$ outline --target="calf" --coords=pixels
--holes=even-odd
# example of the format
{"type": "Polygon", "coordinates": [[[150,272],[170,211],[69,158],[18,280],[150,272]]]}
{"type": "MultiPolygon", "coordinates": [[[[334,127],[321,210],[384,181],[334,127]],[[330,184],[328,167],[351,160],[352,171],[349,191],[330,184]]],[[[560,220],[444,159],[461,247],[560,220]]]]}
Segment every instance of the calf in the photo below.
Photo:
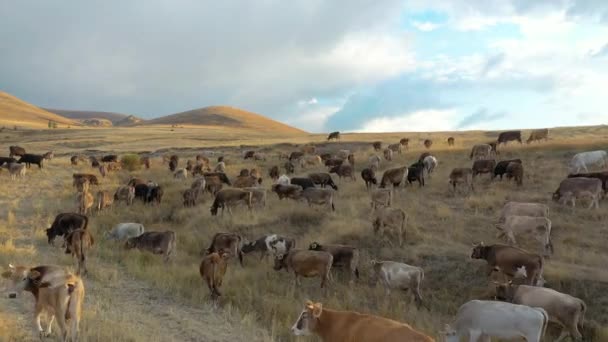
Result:
{"type": "Polygon", "coordinates": [[[114,198],[113,197],[109,191],[105,190],[103,191],[98,191],[97,194],[97,210],[100,211],[106,208],[108,208],[112,206],[114,198]]]}
{"type": "Polygon", "coordinates": [[[501,339],[507,339],[524,338],[528,342],[540,342],[545,334],[548,322],[548,315],[545,309],[494,301],[471,300],[460,307],[455,320],[451,325],[446,325],[444,333],[446,342],[458,342],[462,336],[469,336],[469,341],[479,341],[483,338],[488,340],[492,337],[497,337],[501,339]]]}
{"type": "Polygon", "coordinates": [[[106,234],[106,239],[112,239],[122,241],[130,238],[137,237],[143,234],[146,231],[142,223],[136,223],[129,222],[127,223],[119,223],[115,225],[111,231],[106,234]]]}
{"type": "Polygon", "coordinates": [[[275,257],[274,270],[278,271],[284,268],[288,271],[293,271],[295,276],[295,283],[299,285],[299,276],[306,277],[313,277],[317,276],[321,278],[321,282],[320,287],[323,288],[330,277],[330,273],[333,261],[333,256],[329,252],[296,249],[292,249],[285,254],[280,254],[275,257]]]}
{"type": "Polygon", "coordinates": [[[125,245],[126,250],[136,248],[140,250],[148,251],[154,254],[163,254],[165,262],[168,262],[170,258],[176,251],[176,234],[172,231],[167,231],[159,232],[154,231],[150,232],[146,232],[136,237],[127,238],[125,245]]]}
{"type": "Polygon", "coordinates": [[[229,254],[224,252],[215,252],[205,255],[200,265],[199,270],[201,276],[210,290],[212,299],[215,299],[221,296],[219,289],[221,287],[227,267],[227,259],[229,258],[229,254]]]}
{"type": "Polygon", "coordinates": [[[551,232],[551,221],[545,217],[521,216],[507,216],[504,222],[496,225],[496,227],[499,231],[497,238],[507,237],[508,242],[513,245],[517,244],[515,237],[517,235],[528,234],[532,234],[537,241],[541,244],[541,249],[545,256],[554,251],[550,236],[551,232]]]}
{"type": "Polygon", "coordinates": [[[132,204],[135,197],[135,187],[131,186],[120,186],[116,191],[114,194],[114,201],[124,201],[127,205],[131,205],[132,204]]]}
{"type": "Polygon", "coordinates": [[[218,253],[222,251],[227,252],[233,257],[238,257],[239,262],[243,267],[243,253],[242,249],[243,245],[242,238],[239,234],[233,233],[217,233],[212,237],[210,246],[200,254],[207,255],[213,253],[218,253]]]}
{"type": "Polygon", "coordinates": [[[385,207],[389,207],[391,206],[392,196],[392,189],[379,188],[379,189],[373,189],[370,195],[371,197],[371,208],[376,209],[378,205],[384,206],[385,207]]]}
{"type": "Polygon", "coordinates": [[[392,208],[385,206],[375,211],[373,220],[372,221],[373,230],[375,234],[379,231],[384,236],[384,229],[387,227],[395,232],[398,237],[399,245],[401,247],[406,236],[406,231],[405,227],[408,219],[407,215],[401,208],[392,208]]]}
{"type": "Polygon", "coordinates": [[[309,188],[315,188],[315,184],[314,183],[310,178],[298,177],[294,177],[290,179],[290,184],[295,185],[301,186],[303,190],[305,190],[309,188]]]}
{"type": "Polygon", "coordinates": [[[270,235],[265,235],[252,242],[245,243],[242,247],[242,253],[247,254],[256,251],[260,253],[260,261],[266,257],[270,254],[274,256],[281,255],[285,254],[295,247],[296,244],[295,239],[282,236],[275,234],[268,234],[270,235]]]}
{"type": "Polygon", "coordinates": [[[377,185],[377,181],[374,170],[371,168],[366,168],[361,171],[361,176],[365,183],[366,187],[367,190],[371,189],[373,185],[377,185]]]}
{"type": "Polygon", "coordinates": [[[518,269],[525,265],[527,275],[526,284],[529,285],[543,286],[544,280],[542,276],[544,260],[540,255],[531,253],[515,247],[497,244],[486,246],[482,242],[473,246],[471,257],[473,259],[482,259],[487,261],[487,276],[491,275],[497,268],[507,275],[513,277],[518,269]]]}
{"type": "Polygon", "coordinates": [[[215,196],[214,201],[210,210],[212,215],[216,216],[219,208],[223,209],[222,210],[222,216],[226,208],[231,215],[232,211],[231,208],[239,204],[246,204],[249,210],[253,209],[252,208],[252,193],[250,192],[239,189],[221,189],[215,196]]]}
{"type": "Polygon", "coordinates": [[[59,213],[55,218],[50,228],[46,229],[46,233],[48,240],[48,244],[53,244],[55,237],[60,236],[66,237],[71,231],[78,229],[86,229],[88,225],[88,220],[87,216],[75,213],[59,213]]]}
{"type": "Polygon", "coordinates": [[[66,253],[70,253],[77,261],[77,275],[82,275],[80,274],[86,275],[88,272],[86,265],[86,255],[88,251],[94,244],[94,240],[92,236],[88,230],[84,229],[78,229],[71,232],[66,238],[66,253]]]}
{"type": "Polygon", "coordinates": [[[511,160],[505,160],[499,161],[496,165],[494,169],[493,178],[496,178],[498,175],[502,181],[503,175],[507,173],[507,168],[510,163],[522,163],[521,159],[513,159],[511,160]]]}
{"type": "Polygon", "coordinates": [[[290,184],[286,185],[282,184],[273,184],[272,187],[272,191],[278,194],[277,195],[281,201],[284,198],[288,198],[296,200],[300,199],[303,190],[301,186],[297,185],[290,184]]]}
{"type": "Polygon", "coordinates": [[[301,197],[305,199],[309,206],[316,205],[327,205],[333,211],[335,211],[335,207],[334,205],[333,198],[334,190],[330,189],[326,189],[316,188],[307,188],[302,192],[301,197]]]}
{"type": "Polygon", "coordinates": [[[558,202],[561,204],[566,204],[569,200],[572,204],[572,207],[575,207],[575,200],[584,197],[588,197],[591,199],[588,209],[595,205],[596,209],[599,209],[599,200],[601,199],[603,192],[602,187],[602,183],[599,179],[593,178],[567,178],[561,182],[558,188],[553,195],[553,200],[558,202]]]}
{"type": "Polygon", "coordinates": [[[320,185],[322,189],[328,186],[337,191],[338,187],[334,182],[330,174],[328,173],[311,173],[308,175],[315,185],[320,185]]]}
{"type": "Polygon", "coordinates": [[[419,307],[424,304],[420,291],[420,286],[424,278],[424,272],[422,268],[398,262],[390,261],[381,261],[371,260],[372,270],[372,278],[374,285],[379,279],[385,288],[387,295],[390,295],[390,289],[405,290],[411,290],[414,296],[415,303],[419,307]]]}
{"type": "Polygon", "coordinates": [[[44,167],[43,166],[44,157],[41,155],[29,154],[25,154],[21,156],[21,157],[18,161],[18,163],[25,163],[28,169],[29,167],[30,169],[31,164],[36,164],[40,168],[44,167]]]}
{"type": "Polygon", "coordinates": [[[397,168],[390,169],[385,171],[382,177],[379,188],[386,188],[389,184],[396,188],[403,184],[403,186],[408,178],[409,168],[407,167],[401,167],[397,168]]]}
{"type": "Polygon", "coordinates": [[[496,164],[495,160],[491,159],[482,159],[474,161],[472,168],[473,172],[473,178],[480,174],[488,173],[492,173],[493,172],[496,165],[496,164]]]}
{"type": "Polygon", "coordinates": [[[324,251],[329,253],[333,256],[332,263],[332,267],[347,267],[350,271],[352,275],[350,280],[352,283],[353,279],[352,274],[358,279],[359,277],[359,272],[358,268],[360,251],[356,247],[344,245],[330,244],[322,245],[316,242],[312,242],[309,246],[309,250],[314,251],[324,251]]]}

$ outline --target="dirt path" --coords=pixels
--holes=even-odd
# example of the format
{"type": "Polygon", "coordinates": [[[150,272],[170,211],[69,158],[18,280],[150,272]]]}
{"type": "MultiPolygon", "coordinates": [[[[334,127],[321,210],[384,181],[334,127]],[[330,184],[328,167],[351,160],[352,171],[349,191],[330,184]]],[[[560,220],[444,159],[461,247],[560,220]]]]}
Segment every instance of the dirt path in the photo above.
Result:
{"type": "MultiPolygon", "coordinates": [[[[255,327],[255,323],[241,322],[240,317],[233,317],[225,310],[215,310],[209,305],[203,304],[196,308],[175,297],[153,288],[144,282],[135,279],[93,255],[88,262],[91,267],[90,276],[84,279],[86,290],[83,320],[81,324],[81,340],[92,341],[271,341],[267,333],[255,327]]],[[[22,183],[11,189],[11,193],[0,192],[0,262],[3,266],[10,262],[27,264],[65,264],[66,257],[59,257],[60,250],[47,245],[40,228],[34,227],[44,227],[46,223],[41,217],[46,215],[46,210],[37,207],[37,202],[32,200],[37,194],[50,194],[55,184],[45,181],[40,188],[22,183]],[[5,218],[4,225],[1,218],[5,218]]],[[[33,315],[33,296],[26,293],[18,300],[8,299],[4,293],[0,296],[0,341],[33,341],[38,340],[34,332],[33,315]]]]}

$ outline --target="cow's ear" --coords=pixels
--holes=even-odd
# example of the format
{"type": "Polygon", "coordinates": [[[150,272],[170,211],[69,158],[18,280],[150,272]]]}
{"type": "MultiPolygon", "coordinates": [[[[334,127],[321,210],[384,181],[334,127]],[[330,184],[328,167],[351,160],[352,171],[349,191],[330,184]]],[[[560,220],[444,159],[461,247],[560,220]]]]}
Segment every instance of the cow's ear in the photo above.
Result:
{"type": "Polygon", "coordinates": [[[322,310],[322,304],[320,303],[316,303],[313,305],[313,309],[312,311],[313,317],[318,318],[321,316],[322,310]]]}
{"type": "Polygon", "coordinates": [[[312,310],[314,307],[314,303],[312,301],[308,300],[307,299],[305,306],[307,309],[312,310]]]}

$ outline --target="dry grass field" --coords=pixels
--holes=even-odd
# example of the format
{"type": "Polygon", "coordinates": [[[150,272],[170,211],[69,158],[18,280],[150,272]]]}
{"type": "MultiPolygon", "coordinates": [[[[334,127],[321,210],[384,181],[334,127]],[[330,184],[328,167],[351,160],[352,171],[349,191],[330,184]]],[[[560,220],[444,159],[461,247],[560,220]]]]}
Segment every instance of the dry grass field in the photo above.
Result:
{"type": "Polygon", "coordinates": [[[11,129],[14,126],[32,128],[46,128],[47,127],[49,119],[65,127],[68,125],[77,126],[81,125],[78,122],[50,112],[35,106],[4,92],[0,91],[0,127],[4,126],[11,129]]]}
{"type": "MultiPolygon", "coordinates": [[[[563,208],[551,201],[551,194],[566,175],[566,164],[575,152],[607,148],[608,126],[553,129],[550,142],[528,145],[511,145],[500,150],[499,159],[522,158],[525,168],[524,187],[505,181],[490,181],[487,174],[475,180],[476,192],[470,195],[449,194],[447,180],[452,167],[470,167],[469,152],[472,144],[494,140],[497,132],[344,134],[340,142],[325,143],[325,135],[276,135],[235,130],[226,132],[213,128],[125,128],[0,132],[0,155],[8,154],[8,145],[18,144],[33,152],[55,151],[58,156],[41,169],[30,168],[24,180],[12,183],[6,171],[0,173],[0,264],[58,264],[73,267],[73,262],[60,248],[47,245],[44,231],[57,213],[76,210],[71,174],[75,172],[99,173],[88,165],[70,166],[69,156],[88,150],[87,154],[169,151],[180,155],[180,167],[202,150],[213,150],[225,155],[229,177],[234,178],[242,168],[261,168],[265,177],[270,166],[283,164],[276,153],[298,150],[301,144],[314,143],[323,151],[352,150],[356,156],[357,182],[340,181],[335,213],[287,200],[279,201],[275,194],[268,192],[267,208],[250,213],[245,209],[236,209],[233,216],[211,217],[209,210],[213,199],[207,194],[195,208],[182,207],[182,193],[193,180],[176,181],[159,158],[154,158],[151,170],[113,172],[92,190],[114,190],[133,176],[154,180],[164,187],[165,195],[159,208],[136,203],[129,207],[120,206],[92,215],[89,226],[97,240],[90,258],[82,330],[83,341],[310,341],[316,339],[291,337],[290,328],[307,299],[323,302],[327,307],[360,311],[397,319],[438,338],[443,325],[450,322],[459,306],[470,299],[490,297],[492,285],[484,273],[484,262],[469,259],[472,242],[497,243],[494,225],[505,200],[537,201],[550,205],[555,253],[546,263],[545,277],[550,287],[582,298],[587,304],[585,341],[608,341],[608,224],[607,201],[601,202],[599,210],[563,208]],[[312,242],[351,244],[361,248],[361,279],[350,286],[341,270],[333,270],[334,278],[327,291],[319,290],[319,279],[303,279],[301,288],[293,286],[293,274],[273,271],[270,261],[258,261],[258,255],[246,256],[244,269],[232,260],[226,276],[219,310],[209,304],[208,292],[198,273],[201,252],[215,232],[238,232],[250,241],[269,232],[295,237],[300,248],[312,242]],[[414,163],[424,149],[418,140],[429,137],[435,141],[430,151],[439,159],[439,167],[423,187],[409,186],[395,195],[394,206],[404,209],[409,216],[406,243],[400,248],[372,234],[370,200],[359,174],[373,152],[370,141],[381,140],[387,145],[407,136],[411,139],[411,148],[390,162],[382,161],[379,172],[394,166],[414,163]],[[103,234],[118,222],[142,222],[148,231],[172,229],[177,235],[177,256],[166,265],[158,256],[123,249],[119,243],[103,240],[103,234]],[[426,273],[421,292],[430,309],[416,309],[411,294],[394,292],[387,298],[381,286],[372,287],[369,281],[370,259],[395,260],[422,267],[426,273]],[[240,151],[251,148],[264,151],[271,157],[265,162],[242,161],[240,151]],[[448,148],[445,141],[448,136],[456,137],[456,147],[448,148]]],[[[31,294],[17,300],[0,297],[0,341],[26,341],[34,339],[31,294]]],[[[297,175],[326,169],[297,169],[297,175]]],[[[558,332],[552,325],[546,342],[558,332]]],[[[269,190],[271,182],[267,176],[262,185],[269,190]]]]}

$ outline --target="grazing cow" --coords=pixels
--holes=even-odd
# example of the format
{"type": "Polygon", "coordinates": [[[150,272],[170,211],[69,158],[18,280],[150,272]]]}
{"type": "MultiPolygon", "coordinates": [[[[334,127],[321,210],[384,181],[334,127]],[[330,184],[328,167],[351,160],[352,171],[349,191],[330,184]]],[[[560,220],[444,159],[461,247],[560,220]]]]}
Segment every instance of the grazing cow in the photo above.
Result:
{"type": "Polygon", "coordinates": [[[197,177],[191,185],[190,189],[195,190],[197,193],[197,195],[201,195],[204,193],[206,186],[206,181],[205,177],[199,177],[198,179],[197,177]]]}
{"type": "Polygon", "coordinates": [[[476,158],[475,159],[475,160],[484,159],[489,159],[492,155],[492,147],[488,144],[477,144],[472,147],[470,155],[470,159],[476,158]]]}
{"type": "Polygon", "coordinates": [[[114,194],[114,201],[118,202],[119,201],[124,201],[127,205],[131,205],[132,204],[134,199],[135,199],[135,187],[131,186],[120,186],[116,191],[114,194]]]}
{"type": "Polygon", "coordinates": [[[97,194],[97,210],[100,211],[106,208],[108,208],[112,206],[114,199],[110,192],[111,191],[104,190],[102,191],[98,191],[97,194]]]}
{"type": "Polygon", "coordinates": [[[372,209],[376,209],[378,205],[386,207],[390,207],[391,206],[392,198],[392,189],[383,188],[373,189],[370,195],[371,197],[371,205],[372,209]]]}
{"type": "Polygon", "coordinates": [[[82,303],[84,299],[85,291],[84,285],[81,279],[58,266],[39,266],[35,267],[15,266],[9,264],[8,270],[2,273],[2,277],[11,280],[11,287],[7,298],[16,298],[23,291],[31,292],[35,297],[34,319],[38,334],[40,339],[51,336],[51,327],[55,320],[59,327],[62,341],[67,341],[69,335],[72,341],[78,340],[82,303]],[[41,316],[45,312],[49,320],[48,328],[44,331],[41,325],[41,316]]]}
{"type": "Polygon", "coordinates": [[[506,203],[503,207],[500,218],[499,217],[499,222],[504,222],[507,216],[521,216],[544,217],[548,217],[549,209],[547,205],[538,203],[518,202],[511,201],[506,203]]]}
{"type": "Polygon", "coordinates": [[[322,165],[322,161],[320,156],[316,155],[311,155],[309,156],[305,156],[301,158],[300,159],[300,166],[303,168],[310,166],[313,167],[321,166],[322,165]]]}
{"type": "Polygon", "coordinates": [[[395,144],[392,144],[388,145],[388,149],[395,153],[397,153],[401,154],[402,152],[402,148],[401,144],[397,144],[399,143],[395,144]]]}
{"type": "Polygon", "coordinates": [[[509,131],[501,132],[498,137],[497,141],[498,145],[503,144],[507,145],[506,144],[510,141],[517,141],[521,144],[522,144],[521,131],[517,130],[515,131],[509,131]]]}
{"type": "Polygon", "coordinates": [[[381,179],[379,188],[386,188],[389,184],[396,188],[397,188],[401,185],[405,185],[405,183],[408,178],[409,168],[407,167],[400,167],[398,168],[393,168],[385,171],[381,179]]]}
{"type": "Polygon", "coordinates": [[[575,207],[576,200],[585,197],[589,197],[591,200],[588,208],[594,207],[599,210],[599,201],[603,195],[602,182],[596,178],[587,178],[581,177],[579,178],[568,178],[563,180],[560,184],[558,188],[553,194],[553,200],[561,204],[572,203],[572,207],[575,207]]]}
{"type": "Polygon", "coordinates": [[[545,310],[549,316],[549,321],[556,323],[562,327],[561,333],[556,342],[558,342],[569,335],[575,340],[581,340],[582,336],[578,327],[583,328],[586,309],[586,305],[584,301],[580,299],[564,293],[548,288],[523,285],[516,285],[510,282],[505,284],[495,283],[496,287],[496,299],[526,306],[541,308],[545,310]]]}
{"type": "Polygon", "coordinates": [[[333,261],[333,255],[324,251],[319,251],[295,249],[292,249],[285,254],[276,255],[273,269],[278,271],[284,268],[288,271],[293,271],[295,276],[295,283],[299,286],[299,277],[321,277],[321,282],[320,287],[323,288],[330,277],[330,273],[333,261]]]}
{"type": "Polygon", "coordinates": [[[143,165],[144,165],[145,169],[150,169],[151,165],[151,161],[150,157],[146,156],[142,156],[140,159],[140,164],[143,165]]]}
{"type": "Polygon", "coordinates": [[[176,251],[176,234],[172,231],[163,231],[161,232],[154,231],[150,232],[145,232],[139,236],[128,238],[125,244],[125,249],[131,249],[136,248],[140,250],[144,250],[156,254],[162,254],[165,262],[168,262],[170,258],[176,251]]]}
{"type": "Polygon", "coordinates": [[[273,184],[271,190],[276,193],[281,201],[284,198],[288,198],[296,200],[300,199],[303,190],[301,186],[297,185],[289,184],[273,184]]]}
{"type": "Polygon", "coordinates": [[[71,156],[70,158],[70,162],[72,166],[77,166],[78,164],[79,159],[78,156],[71,156]]]}
{"type": "Polygon", "coordinates": [[[279,167],[276,165],[269,170],[269,176],[275,183],[279,177],[280,171],[279,172],[279,167]]]}
{"type": "Polygon", "coordinates": [[[382,142],[380,141],[376,141],[372,143],[372,148],[373,146],[374,151],[381,151],[382,149],[382,142]]]}
{"type": "Polygon", "coordinates": [[[94,204],[94,196],[88,191],[88,187],[85,187],[82,192],[79,192],[77,196],[76,202],[78,209],[78,213],[85,215],[86,215],[91,212],[90,211],[94,204]]]}
{"type": "Polygon", "coordinates": [[[388,226],[389,229],[394,231],[398,238],[399,246],[401,247],[406,237],[406,226],[408,218],[407,214],[401,208],[391,208],[387,205],[375,210],[372,223],[374,234],[381,233],[384,237],[385,230],[388,226]]]}
{"type": "Polygon", "coordinates": [[[327,160],[332,158],[333,157],[331,153],[323,153],[321,154],[320,155],[320,156],[323,162],[325,162],[327,160]]]}
{"type": "Polygon", "coordinates": [[[393,151],[387,148],[388,149],[384,149],[383,153],[384,159],[388,161],[392,161],[393,151]]]}
{"type": "Polygon", "coordinates": [[[315,185],[311,178],[303,177],[294,177],[290,179],[290,184],[295,185],[301,186],[303,190],[305,190],[309,188],[315,188],[315,185]]]}
{"type": "Polygon", "coordinates": [[[210,209],[211,215],[216,216],[219,208],[223,209],[222,210],[222,216],[226,208],[231,215],[232,213],[232,207],[233,207],[239,204],[246,204],[249,210],[253,209],[252,208],[252,193],[241,189],[223,189],[216,193],[213,204],[210,209]]]}
{"type": "Polygon", "coordinates": [[[494,169],[493,178],[496,178],[498,175],[502,181],[503,175],[507,173],[507,168],[509,164],[509,163],[513,162],[514,163],[522,163],[521,159],[513,159],[509,160],[505,160],[499,161],[496,165],[494,169]]]}
{"type": "Polygon", "coordinates": [[[375,155],[372,155],[368,160],[370,167],[371,168],[375,168],[373,169],[378,170],[381,160],[379,156],[375,155]]]}
{"type": "Polygon", "coordinates": [[[506,236],[509,244],[513,245],[517,244],[515,237],[516,235],[531,234],[541,245],[541,252],[546,256],[553,252],[553,247],[550,236],[551,232],[551,221],[545,217],[523,216],[507,216],[504,222],[497,223],[496,227],[499,231],[497,238],[501,238],[506,236]]]}
{"type": "Polygon", "coordinates": [[[287,174],[293,174],[295,171],[295,165],[291,162],[289,161],[284,164],[284,168],[287,174]]]}
{"type": "Polygon", "coordinates": [[[340,132],[336,131],[330,133],[327,138],[327,141],[334,140],[340,140],[340,132]]]}
{"type": "Polygon", "coordinates": [[[531,132],[529,137],[526,142],[528,144],[531,142],[537,141],[539,142],[544,139],[546,142],[548,139],[548,134],[549,132],[547,128],[543,128],[545,129],[536,129],[532,131],[531,132]]]}
{"type": "Polygon", "coordinates": [[[331,168],[333,167],[342,165],[344,163],[344,159],[340,158],[331,158],[326,160],[325,161],[325,166],[331,168]]]}
{"type": "Polygon", "coordinates": [[[200,252],[203,255],[207,255],[212,253],[227,252],[233,257],[237,257],[242,267],[243,265],[243,253],[242,251],[243,241],[242,237],[238,234],[234,233],[217,233],[212,237],[210,246],[206,249],[200,252]]]}
{"type": "Polygon", "coordinates": [[[3,164],[17,163],[17,160],[15,158],[9,157],[0,157],[0,166],[5,165],[3,164]]]}
{"type": "Polygon", "coordinates": [[[112,239],[122,241],[130,238],[137,237],[143,234],[145,231],[143,224],[139,223],[128,222],[126,223],[119,223],[115,225],[111,231],[106,234],[106,239],[112,239]]]}
{"type": "Polygon", "coordinates": [[[242,190],[252,193],[252,206],[265,208],[266,207],[266,203],[267,193],[266,189],[261,188],[257,187],[246,187],[242,190]]]}
{"type": "Polygon", "coordinates": [[[400,143],[405,150],[408,150],[409,148],[409,138],[402,138],[401,140],[400,138],[400,143]]]}
{"type": "Polygon", "coordinates": [[[55,237],[60,236],[66,237],[71,231],[78,229],[86,229],[88,225],[88,220],[87,216],[76,213],[59,213],[55,218],[50,228],[46,229],[46,233],[48,240],[48,244],[53,244],[55,237]]]}
{"type": "Polygon", "coordinates": [[[599,179],[602,183],[602,188],[605,193],[608,192],[608,171],[604,171],[606,172],[598,172],[582,173],[570,174],[566,177],[569,178],[578,178],[582,177],[587,178],[594,178],[599,179]]]}
{"type": "Polygon", "coordinates": [[[20,156],[20,157],[26,154],[26,152],[24,148],[17,146],[9,146],[9,157],[20,156]]]}
{"type": "Polygon", "coordinates": [[[320,185],[322,189],[328,186],[337,191],[338,187],[334,182],[330,174],[328,173],[311,173],[308,175],[315,185],[320,185]]]}
{"type": "Polygon", "coordinates": [[[470,191],[474,191],[473,183],[472,178],[473,180],[473,170],[470,168],[454,168],[451,172],[449,176],[449,183],[451,186],[451,190],[455,192],[458,184],[462,184],[466,186],[470,191]]]}
{"type": "Polygon", "coordinates": [[[17,178],[17,177],[22,178],[24,178],[26,174],[26,165],[21,164],[12,162],[11,163],[1,166],[2,167],[8,169],[11,178],[14,182],[17,178]]]}
{"type": "Polygon", "coordinates": [[[486,270],[488,277],[494,270],[498,269],[508,276],[513,277],[518,269],[524,266],[527,272],[527,276],[525,281],[527,285],[543,286],[544,280],[542,276],[544,260],[540,255],[528,252],[522,249],[505,245],[497,244],[486,246],[482,242],[473,246],[471,257],[473,259],[481,259],[486,260],[487,264],[486,270]]]}
{"type": "Polygon", "coordinates": [[[287,175],[284,174],[279,177],[278,178],[275,183],[276,184],[288,185],[291,184],[291,180],[290,179],[287,175]]]}
{"type": "Polygon", "coordinates": [[[207,285],[211,293],[211,298],[214,300],[221,296],[219,289],[221,287],[227,267],[227,260],[229,257],[229,253],[221,252],[220,253],[214,252],[203,257],[203,259],[200,265],[199,270],[201,276],[207,285]]]}
{"type": "Polygon", "coordinates": [[[258,185],[258,179],[249,175],[245,176],[238,176],[234,182],[233,186],[236,188],[254,187],[258,185]]]}
{"type": "Polygon", "coordinates": [[[330,173],[334,173],[338,175],[339,179],[345,178],[349,178],[353,181],[355,181],[356,180],[353,166],[349,165],[351,164],[346,163],[341,165],[332,167],[329,172],[330,173]]]}
{"type": "Polygon", "coordinates": [[[317,242],[312,242],[309,246],[309,250],[314,251],[322,251],[330,253],[333,257],[332,262],[332,268],[341,267],[348,268],[351,273],[350,282],[354,280],[352,276],[359,278],[359,270],[358,268],[360,255],[359,250],[355,247],[346,245],[330,244],[321,245],[317,242]]]}
{"type": "Polygon", "coordinates": [[[291,249],[295,248],[296,243],[294,238],[290,238],[282,236],[275,234],[269,234],[263,236],[252,242],[248,242],[242,245],[242,253],[247,254],[256,251],[260,253],[260,260],[267,258],[268,254],[272,254],[275,258],[278,255],[283,255],[290,251],[291,249]]]}
{"type": "Polygon", "coordinates": [[[415,181],[419,182],[419,187],[421,187],[425,185],[424,174],[425,169],[425,165],[424,163],[419,161],[411,165],[408,169],[407,180],[410,185],[415,181]]]}
{"type": "Polygon", "coordinates": [[[369,190],[372,186],[373,185],[377,185],[377,180],[373,168],[366,168],[361,171],[361,176],[365,183],[367,189],[369,190]]]}
{"type": "Polygon", "coordinates": [[[433,144],[432,140],[428,139],[425,139],[423,145],[424,143],[425,148],[429,149],[432,145],[433,144]]]}
{"type": "Polygon", "coordinates": [[[514,179],[516,183],[519,187],[523,185],[523,177],[524,171],[523,167],[521,163],[513,162],[512,162],[507,165],[506,176],[508,180],[513,179],[514,179]]]}
{"type": "Polygon", "coordinates": [[[492,178],[493,178],[493,174],[492,174],[496,165],[496,163],[494,159],[482,159],[478,160],[475,160],[472,167],[473,173],[473,178],[480,174],[489,173],[492,178]]]}
{"type": "Polygon", "coordinates": [[[449,147],[453,147],[455,144],[455,138],[453,137],[448,137],[447,142],[449,147]]]}
{"type": "Polygon", "coordinates": [[[425,157],[423,161],[424,169],[429,177],[434,171],[438,164],[438,160],[433,155],[425,157]]]}
{"type": "Polygon", "coordinates": [[[548,324],[548,314],[544,309],[540,308],[495,301],[472,300],[460,306],[455,320],[451,325],[446,325],[444,333],[446,342],[458,342],[464,336],[469,336],[469,341],[489,341],[491,337],[497,337],[501,339],[507,339],[524,338],[528,342],[540,342],[544,335],[548,324]]]}
{"type": "Polygon", "coordinates": [[[29,154],[25,154],[21,156],[21,157],[18,161],[18,163],[25,163],[28,169],[29,168],[30,168],[32,163],[33,164],[37,164],[39,168],[42,168],[44,159],[42,155],[29,154]]]}
{"type": "Polygon", "coordinates": [[[134,186],[135,198],[141,199],[144,203],[149,204],[153,203],[158,205],[161,203],[163,195],[164,195],[164,191],[161,186],[151,183],[146,184],[138,184],[134,186]]]}
{"type": "Polygon", "coordinates": [[[333,198],[334,190],[328,189],[317,188],[311,187],[313,188],[308,188],[303,190],[301,197],[305,199],[311,208],[313,204],[318,205],[327,205],[333,211],[335,211],[335,207],[334,205],[333,198]]]}
{"type": "Polygon", "coordinates": [[[320,337],[323,342],[344,341],[389,342],[398,342],[402,341],[415,342],[435,342],[434,339],[416,330],[407,324],[378,316],[349,311],[339,311],[323,308],[321,303],[315,303],[308,301],[305,305],[299,317],[292,327],[292,333],[297,336],[302,336],[314,334],[320,337]]]}
{"type": "Polygon", "coordinates": [[[86,265],[86,255],[88,251],[94,244],[94,240],[92,236],[88,230],[84,229],[77,229],[68,234],[66,238],[66,253],[70,253],[77,261],[77,275],[86,275],[88,272],[86,265]]]}
{"type": "Polygon", "coordinates": [[[219,161],[214,169],[214,172],[217,173],[225,173],[226,169],[226,165],[225,162],[221,161],[220,163],[219,161]]]}
{"type": "Polygon", "coordinates": [[[600,150],[595,151],[585,152],[578,153],[574,155],[569,165],[569,173],[580,173],[581,170],[584,170],[585,172],[589,172],[587,166],[590,165],[596,164],[603,168],[605,167],[608,160],[608,155],[606,151],[600,150]]]}
{"type": "Polygon", "coordinates": [[[86,179],[92,185],[99,185],[98,177],[93,174],[75,173],[73,175],[73,186],[77,186],[79,178],[80,179],[86,179]]]}
{"type": "Polygon", "coordinates": [[[263,153],[259,152],[255,152],[252,158],[256,161],[266,161],[266,155],[263,153]]]}
{"type": "Polygon", "coordinates": [[[118,162],[118,156],[116,155],[106,155],[101,158],[101,162],[105,163],[118,162]]]}
{"type": "Polygon", "coordinates": [[[243,159],[245,160],[249,159],[253,159],[256,152],[252,150],[248,150],[250,151],[244,151],[243,154],[243,159]]]}
{"type": "Polygon", "coordinates": [[[424,279],[424,272],[422,268],[398,262],[390,261],[381,261],[371,260],[372,270],[372,277],[374,285],[379,279],[385,288],[387,295],[390,295],[390,289],[405,290],[411,290],[414,296],[415,303],[419,307],[424,304],[420,291],[420,287],[421,283],[424,279]]]}

